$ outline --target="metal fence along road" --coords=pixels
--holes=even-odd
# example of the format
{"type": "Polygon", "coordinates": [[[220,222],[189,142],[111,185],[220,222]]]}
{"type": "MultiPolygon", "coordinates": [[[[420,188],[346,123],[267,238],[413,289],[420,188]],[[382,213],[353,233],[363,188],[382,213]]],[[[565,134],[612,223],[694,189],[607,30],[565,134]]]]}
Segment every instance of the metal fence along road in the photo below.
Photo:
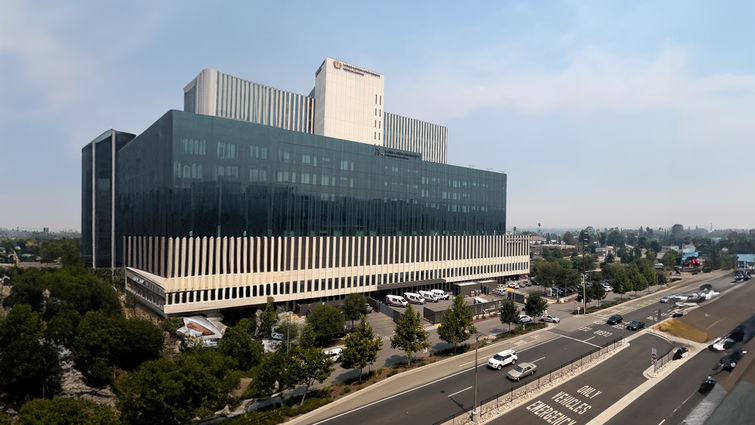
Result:
{"type": "MultiPolygon", "coordinates": [[[[481,422],[499,416],[519,404],[522,399],[535,394],[535,392],[545,387],[552,387],[581,371],[587,366],[615,350],[624,343],[623,338],[617,338],[602,347],[598,347],[574,360],[552,369],[544,373],[537,371],[534,378],[528,380],[481,402],[478,409],[479,413],[477,420],[481,422]]],[[[435,425],[460,425],[474,423],[475,419],[471,410],[466,411],[449,417],[435,423],[435,425]]],[[[671,358],[668,354],[658,361],[658,368],[662,367],[661,360],[665,360],[663,365],[671,358]]]]}

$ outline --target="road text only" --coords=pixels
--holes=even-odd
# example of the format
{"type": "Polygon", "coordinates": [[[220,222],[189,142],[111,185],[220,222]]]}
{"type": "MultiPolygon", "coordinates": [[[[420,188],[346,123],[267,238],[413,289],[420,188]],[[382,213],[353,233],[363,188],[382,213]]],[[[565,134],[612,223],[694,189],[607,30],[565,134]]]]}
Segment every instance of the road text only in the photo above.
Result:
{"type": "MultiPolygon", "coordinates": [[[[577,421],[546,403],[541,401],[536,401],[525,408],[548,423],[554,425],[575,425],[577,421]]],[[[577,414],[582,415],[592,408],[590,404],[585,402],[581,399],[571,395],[563,391],[559,391],[556,395],[552,396],[551,400],[556,403],[577,414]]],[[[589,386],[584,386],[576,392],[585,398],[591,399],[601,394],[602,392],[589,386]]]]}

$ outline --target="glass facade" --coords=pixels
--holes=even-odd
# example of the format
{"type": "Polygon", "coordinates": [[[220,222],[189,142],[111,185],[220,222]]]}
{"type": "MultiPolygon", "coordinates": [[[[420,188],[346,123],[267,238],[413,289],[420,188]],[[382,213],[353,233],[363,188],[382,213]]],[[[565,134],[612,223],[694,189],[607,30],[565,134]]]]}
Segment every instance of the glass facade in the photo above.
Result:
{"type": "Polygon", "coordinates": [[[506,178],[504,174],[423,161],[417,153],[374,146],[234,120],[170,110],[148,129],[119,151],[117,187],[117,237],[129,235],[190,236],[286,236],[465,235],[501,234],[505,232],[506,178]]]}

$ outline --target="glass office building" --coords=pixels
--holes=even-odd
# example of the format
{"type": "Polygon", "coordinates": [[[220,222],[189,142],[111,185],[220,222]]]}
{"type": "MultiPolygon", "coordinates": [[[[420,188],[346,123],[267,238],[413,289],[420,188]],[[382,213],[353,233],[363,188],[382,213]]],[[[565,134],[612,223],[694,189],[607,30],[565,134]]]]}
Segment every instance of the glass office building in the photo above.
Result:
{"type": "Polygon", "coordinates": [[[118,150],[124,146],[136,136],[132,134],[113,130],[108,130],[82,148],[82,235],[81,252],[84,263],[95,268],[116,267],[116,257],[110,254],[115,251],[116,240],[115,233],[114,186],[116,170],[115,163],[118,150]]]}
{"type": "Polygon", "coordinates": [[[171,110],[119,152],[118,163],[120,174],[117,199],[121,234],[179,236],[310,236],[491,235],[505,233],[506,178],[504,174],[423,161],[419,154],[233,120],[171,110]]]}

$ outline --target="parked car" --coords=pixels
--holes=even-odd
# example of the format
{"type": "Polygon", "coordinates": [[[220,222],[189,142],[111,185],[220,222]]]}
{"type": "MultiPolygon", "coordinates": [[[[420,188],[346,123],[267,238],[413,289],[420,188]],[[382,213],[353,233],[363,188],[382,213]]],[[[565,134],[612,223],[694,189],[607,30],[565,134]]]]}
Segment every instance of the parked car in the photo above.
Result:
{"type": "Polygon", "coordinates": [[[636,331],[645,327],[645,323],[641,321],[633,320],[627,325],[626,329],[634,331],[636,331]]]}
{"type": "Polygon", "coordinates": [[[387,295],[385,301],[386,304],[390,306],[405,307],[408,303],[403,297],[396,295],[387,295]]]}
{"type": "Polygon", "coordinates": [[[556,323],[559,323],[560,321],[561,320],[557,317],[553,316],[549,314],[543,314],[540,318],[541,321],[556,323]]]}
{"type": "Polygon", "coordinates": [[[277,329],[274,325],[271,329],[271,338],[275,340],[282,341],[285,339],[285,335],[277,331],[277,329]]]}
{"type": "Polygon", "coordinates": [[[425,301],[430,302],[438,302],[439,298],[433,293],[429,291],[425,291],[422,290],[418,291],[419,296],[420,294],[424,299],[425,301]]]}
{"type": "Polygon", "coordinates": [[[419,294],[410,292],[406,292],[405,294],[404,292],[404,299],[408,302],[414,304],[418,304],[422,305],[425,301],[423,297],[419,294]]]}
{"type": "Polygon", "coordinates": [[[682,311],[673,311],[671,315],[672,318],[679,318],[684,316],[684,312],[682,311]]]}
{"type": "Polygon", "coordinates": [[[443,290],[439,289],[432,289],[430,292],[434,293],[439,299],[445,300],[449,299],[449,294],[443,290]]]}
{"type": "Polygon", "coordinates": [[[529,316],[525,314],[521,314],[519,317],[519,323],[522,324],[530,323],[532,322],[532,318],[529,316]]]}
{"type": "Polygon", "coordinates": [[[506,292],[507,292],[505,288],[501,287],[502,288],[497,288],[492,290],[492,294],[495,295],[502,296],[506,296],[506,292]]]}
{"type": "Polygon", "coordinates": [[[508,285],[508,287],[515,289],[520,289],[520,287],[518,283],[514,282],[510,282],[508,285]]]}
{"type": "Polygon", "coordinates": [[[507,373],[507,378],[512,380],[517,381],[527,376],[535,373],[537,366],[533,363],[522,362],[514,368],[507,373]]]}
{"type": "Polygon", "coordinates": [[[325,354],[329,356],[334,362],[338,362],[342,351],[342,347],[336,347],[324,350],[325,354]]]}
{"type": "Polygon", "coordinates": [[[620,323],[623,321],[623,317],[622,316],[617,314],[618,315],[613,315],[609,317],[606,323],[610,325],[615,325],[620,323]]]}
{"type": "Polygon", "coordinates": [[[497,353],[492,357],[488,361],[487,365],[489,368],[501,370],[503,366],[510,364],[515,364],[518,358],[516,352],[513,350],[509,349],[497,353]]]}
{"type": "Polygon", "coordinates": [[[678,360],[688,355],[688,349],[685,347],[679,347],[675,352],[672,358],[674,360],[678,360]]]}

